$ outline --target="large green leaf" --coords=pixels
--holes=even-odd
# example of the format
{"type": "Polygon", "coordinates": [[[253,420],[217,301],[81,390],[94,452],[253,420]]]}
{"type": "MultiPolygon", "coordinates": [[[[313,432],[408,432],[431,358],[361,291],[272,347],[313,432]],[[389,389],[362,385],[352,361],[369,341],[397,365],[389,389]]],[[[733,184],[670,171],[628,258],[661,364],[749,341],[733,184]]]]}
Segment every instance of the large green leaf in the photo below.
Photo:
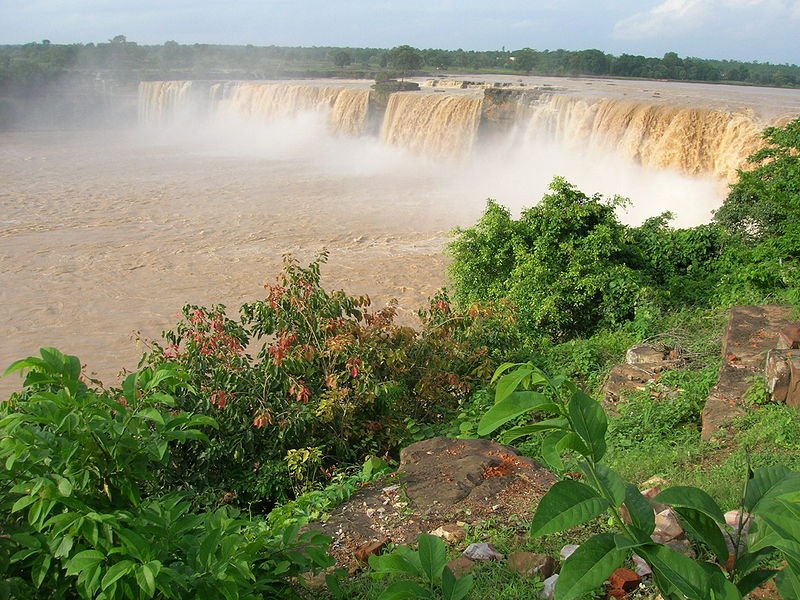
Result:
{"type": "Polygon", "coordinates": [[[52,557],[50,554],[42,553],[34,562],[31,568],[31,577],[32,581],[37,588],[41,587],[42,584],[50,568],[52,557]]]}
{"type": "Polygon", "coordinates": [[[675,507],[683,507],[692,509],[705,514],[718,523],[725,524],[725,520],[724,515],[715,501],[704,491],[698,488],[687,486],[676,486],[662,491],[654,500],[659,503],[666,504],[675,507]]]}
{"type": "Polygon", "coordinates": [[[625,504],[633,527],[644,535],[649,537],[653,532],[655,528],[655,515],[654,510],[648,499],[643,496],[636,486],[632,484],[627,484],[625,492],[625,504]]]}
{"type": "Polygon", "coordinates": [[[555,484],[541,500],[531,524],[531,533],[534,537],[562,531],[584,523],[600,515],[609,508],[608,502],[597,494],[595,490],[588,486],[573,480],[564,480],[555,484]]]}
{"type": "Polygon", "coordinates": [[[784,600],[787,600],[800,598],[800,578],[796,572],[788,566],[782,570],[777,576],[776,583],[779,591],[784,600]]]}
{"type": "Polygon", "coordinates": [[[487,435],[509,421],[526,413],[551,404],[550,399],[540,393],[531,391],[520,391],[512,393],[497,403],[488,411],[483,416],[479,422],[477,431],[479,435],[487,435]]]}
{"type": "Polygon", "coordinates": [[[797,475],[782,465],[777,465],[756,469],[748,483],[743,505],[745,510],[749,512],[754,512],[757,508],[762,499],[771,497],[781,483],[788,479],[794,479],[800,482],[797,475]]]}
{"type": "Polygon", "coordinates": [[[560,470],[564,468],[563,461],[561,457],[566,450],[571,449],[584,456],[588,451],[583,441],[577,434],[564,430],[556,430],[547,435],[542,441],[541,450],[542,457],[548,466],[556,470],[560,470]]]}
{"type": "Polygon", "coordinates": [[[400,600],[417,599],[426,600],[430,598],[430,590],[416,583],[408,581],[397,581],[391,585],[378,596],[378,600],[400,600]]]}
{"type": "MultiPolygon", "coordinates": [[[[760,569],[751,572],[736,583],[737,588],[742,597],[746,596],[748,594],[768,581],[775,576],[778,571],[771,569],[760,569]]],[[[800,594],[796,597],[800,598],[800,594]]]]}
{"type": "Polygon", "coordinates": [[[582,596],[601,586],[608,578],[614,570],[623,565],[628,551],[619,549],[616,544],[613,535],[607,533],[594,536],[582,544],[578,548],[563,564],[555,590],[555,596],[557,600],[571,600],[582,596]]]}
{"type": "Polygon", "coordinates": [[[418,554],[414,552],[405,546],[399,546],[390,553],[382,555],[373,555],[369,557],[368,561],[371,568],[377,572],[391,574],[403,574],[410,575],[414,577],[423,577],[424,575],[418,554]]]}
{"type": "Polygon", "coordinates": [[[446,564],[446,549],[443,541],[439,537],[427,534],[422,534],[419,538],[419,554],[421,567],[428,581],[433,582],[439,579],[446,564]]]}
{"type": "Polygon", "coordinates": [[[715,554],[719,562],[723,564],[727,561],[729,554],[728,547],[722,532],[716,522],[704,513],[693,509],[682,507],[674,507],[675,512],[679,515],[682,524],[693,536],[706,544],[715,554]]]}
{"type": "Polygon", "coordinates": [[[600,461],[605,454],[606,450],[605,436],[607,428],[607,418],[600,404],[580,390],[576,389],[573,393],[568,405],[568,411],[574,430],[584,442],[588,450],[586,458],[590,458],[595,462],[600,461]]]}
{"type": "Polygon", "coordinates": [[[694,560],[667,547],[659,544],[649,544],[639,548],[638,553],[650,566],[657,580],[678,591],[690,600],[708,600],[708,591],[711,587],[711,581],[707,572],[694,560]]]}
{"type": "MultiPolygon", "coordinates": [[[[597,464],[595,468],[597,479],[607,499],[611,499],[613,506],[618,507],[624,502],[626,494],[626,485],[622,478],[613,470],[605,465],[597,464]]],[[[588,464],[584,463],[581,466],[583,471],[588,477],[590,472],[588,464]]]]}
{"type": "Polygon", "coordinates": [[[520,367],[506,374],[499,379],[496,386],[495,397],[495,403],[501,402],[517,389],[523,381],[529,377],[533,372],[533,368],[529,366],[520,366],[520,367]]]}
{"type": "Polygon", "coordinates": [[[104,591],[115,582],[132,571],[134,564],[131,560],[122,560],[109,568],[106,572],[102,579],[101,587],[104,591]]]}
{"type": "Polygon", "coordinates": [[[152,598],[155,593],[155,575],[149,564],[144,564],[137,568],[135,572],[136,574],[136,580],[139,587],[145,594],[147,598],[152,598]]]}
{"type": "Polygon", "coordinates": [[[105,555],[97,550],[85,550],[78,553],[66,563],[67,570],[66,575],[75,575],[88,568],[96,565],[105,560],[105,555]]]}
{"type": "Polygon", "coordinates": [[[562,430],[566,428],[568,424],[565,418],[558,417],[541,421],[527,425],[515,427],[502,433],[500,437],[500,441],[505,444],[510,444],[520,438],[529,436],[536,433],[554,430],[562,430]]]}
{"type": "Polygon", "coordinates": [[[786,538],[791,540],[800,541],[800,505],[794,504],[781,499],[776,499],[764,505],[765,509],[759,517],[786,538]]]}
{"type": "Polygon", "coordinates": [[[442,593],[444,600],[462,600],[466,598],[472,586],[473,582],[472,575],[466,574],[460,578],[456,578],[452,571],[449,567],[445,567],[442,574],[442,593]]]}

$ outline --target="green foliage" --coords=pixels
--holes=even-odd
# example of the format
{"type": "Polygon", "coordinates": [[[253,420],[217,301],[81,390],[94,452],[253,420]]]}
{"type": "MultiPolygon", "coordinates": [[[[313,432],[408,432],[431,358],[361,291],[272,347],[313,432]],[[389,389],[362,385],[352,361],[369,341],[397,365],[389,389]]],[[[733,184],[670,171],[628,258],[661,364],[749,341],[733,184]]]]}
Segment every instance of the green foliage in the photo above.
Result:
{"type": "Polygon", "coordinates": [[[561,178],[556,178],[550,186],[551,191],[538,205],[523,212],[519,220],[512,220],[507,210],[490,201],[483,217],[474,228],[457,231],[457,238],[449,245],[454,261],[450,271],[456,286],[456,296],[462,303],[508,298],[519,310],[521,326],[529,332],[538,332],[558,339],[591,333],[600,325],[620,323],[632,318],[642,278],[635,268],[636,257],[632,253],[630,232],[616,219],[615,210],[623,201],[620,197],[604,202],[598,195],[588,197],[561,178]]]}
{"type": "Polygon", "coordinates": [[[739,179],[732,187],[724,205],[716,212],[715,219],[727,229],[759,239],[772,236],[779,236],[787,232],[790,227],[794,228],[800,211],[800,119],[796,119],[781,127],[770,127],[763,131],[765,146],[748,158],[750,168],[739,171],[739,179]]]}
{"type": "Polygon", "coordinates": [[[423,63],[423,55],[416,49],[407,45],[401,45],[391,49],[388,54],[388,60],[390,65],[405,75],[413,71],[420,69],[423,63]]]}
{"type": "Polygon", "coordinates": [[[177,400],[181,409],[213,416],[220,425],[207,446],[186,446],[174,458],[177,469],[165,475],[168,486],[194,490],[207,505],[217,505],[222,501],[269,508],[290,496],[319,487],[339,466],[362,462],[365,457],[392,454],[410,437],[412,424],[422,430],[442,421],[468,399],[476,383],[487,377],[505,356],[521,345],[512,310],[502,303],[455,310],[446,293],[440,291],[420,313],[421,331],[394,324],[395,305],[371,312],[369,299],[325,290],[320,284],[320,266],[326,255],[305,268],[288,258],[283,271],[274,284],[267,284],[267,298],[243,306],[238,320],[227,316],[224,307],[184,307],[184,319],[164,335],[165,345],[155,344],[143,364],[177,363],[187,373],[192,389],[177,400]],[[488,348],[509,348],[501,354],[488,348]]]}
{"type": "Polygon", "coordinates": [[[272,531],[265,523],[243,520],[237,511],[226,507],[212,512],[195,512],[187,498],[179,493],[160,494],[158,473],[173,468],[172,455],[183,444],[207,439],[204,431],[217,426],[212,418],[179,410],[176,397],[187,392],[186,374],[170,363],[129,374],[121,390],[99,391],[88,387],[80,377],[80,360],[46,347],[40,355],[16,362],[8,371],[26,370],[24,389],[0,406],[0,513],[3,534],[0,538],[0,593],[11,598],[84,598],[123,599],[220,597],[233,598],[289,597],[293,594],[290,579],[310,569],[328,566],[327,538],[311,533],[298,536],[297,526],[272,531]]]}
{"type": "Polygon", "coordinates": [[[542,499],[531,524],[531,535],[540,536],[573,528],[608,512],[620,533],[600,533],[586,542],[564,562],[555,592],[557,600],[579,598],[597,588],[634,552],[643,558],[653,570],[654,581],[665,598],[672,600],[739,599],[776,574],[775,570],[759,569],[765,557],[778,554],[788,562],[780,581],[781,588],[788,591],[794,586],[800,566],[797,544],[800,536],[800,474],[780,466],[749,470],[740,509],[746,516],[731,535],[736,559],[730,572],[725,567],[729,558],[729,548],[720,526],[725,524],[723,512],[714,500],[701,489],[685,486],[667,488],[654,501],[671,506],[693,539],[704,544],[715,558],[714,562],[689,558],[651,539],[655,524],[653,508],[634,485],[628,484],[612,469],[601,463],[606,451],[607,419],[600,405],[564,379],[552,379],[529,363],[501,366],[496,373],[496,402],[479,427],[479,433],[488,434],[524,412],[518,404],[508,401],[517,395],[537,393],[550,402],[530,402],[526,410],[539,419],[532,424],[518,426],[505,432],[505,439],[515,439],[543,431],[552,432],[543,442],[542,455],[555,468],[561,467],[561,454],[569,453],[575,456],[583,483],[569,478],[556,483],[542,499]],[[745,527],[750,524],[751,530],[747,545],[743,544],[745,527]],[[623,504],[631,519],[623,520],[621,510],[623,504]]]}
{"type": "Polygon", "coordinates": [[[379,600],[419,599],[424,600],[439,598],[446,600],[461,600],[467,597],[473,583],[472,575],[465,575],[457,579],[447,565],[446,550],[445,543],[438,537],[422,533],[419,538],[417,552],[406,546],[398,546],[391,553],[370,556],[369,563],[375,577],[381,578],[387,576],[402,576],[403,578],[392,583],[378,596],[379,600]]]}
{"type": "Polygon", "coordinates": [[[333,54],[333,61],[336,66],[341,68],[349,65],[352,63],[352,59],[350,53],[342,49],[338,49],[333,54]]]}

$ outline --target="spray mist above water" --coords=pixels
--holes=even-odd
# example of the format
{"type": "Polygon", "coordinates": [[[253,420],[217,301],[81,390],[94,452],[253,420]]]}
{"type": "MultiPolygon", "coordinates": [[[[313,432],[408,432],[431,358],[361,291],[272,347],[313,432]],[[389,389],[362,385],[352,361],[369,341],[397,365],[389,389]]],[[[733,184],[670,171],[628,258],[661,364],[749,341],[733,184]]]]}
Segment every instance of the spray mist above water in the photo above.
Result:
{"type": "Polygon", "coordinates": [[[626,100],[588,99],[539,90],[489,95],[493,88],[461,90],[452,88],[392,93],[382,106],[361,83],[338,86],[305,83],[201,82],[146,82],[140,87],[140,123],[158,133],[162,140],[189,140],[194,151],[281,161],[308,161],[318,170],[347,177],[381,173],[390,178],[407,178],[426,187],[429,197],[456,211],[456,225],[477,216],[489,196],[516,211],[538,202],[555,176],[562,176],[586,192],[627,197],[632,202],[621,210],[621,219],[632,224],[670,210],[675,216],[675,226],[689,226],[708,221],[723,199],[727,183],[757,145],[762,125],[750,115],[719,110],[664,106],[626,100]],[[498,103],[506,113],[497,118],[498,103]]]}

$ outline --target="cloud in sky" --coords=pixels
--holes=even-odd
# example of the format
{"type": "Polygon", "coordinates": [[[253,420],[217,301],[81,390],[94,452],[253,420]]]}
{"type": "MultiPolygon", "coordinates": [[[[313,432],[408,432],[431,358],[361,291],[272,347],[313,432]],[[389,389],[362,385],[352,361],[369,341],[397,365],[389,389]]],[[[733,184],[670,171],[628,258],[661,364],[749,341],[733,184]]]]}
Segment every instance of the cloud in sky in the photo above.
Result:
{"type": "Polygon", "coordinates": [[[731,23],[740,24],[742,33],[746,30],[752,35],[754,22],[768,27],[779,19],[796,18],[800,13],[800,1],[789,2],[782,0],[665,0],[650,9],[619,20],[614,26],[613,35],[616,39],[629,40],[643,40],[658,37],[680,38],[693,32],[709,30],[712,32],[731,23]]]}

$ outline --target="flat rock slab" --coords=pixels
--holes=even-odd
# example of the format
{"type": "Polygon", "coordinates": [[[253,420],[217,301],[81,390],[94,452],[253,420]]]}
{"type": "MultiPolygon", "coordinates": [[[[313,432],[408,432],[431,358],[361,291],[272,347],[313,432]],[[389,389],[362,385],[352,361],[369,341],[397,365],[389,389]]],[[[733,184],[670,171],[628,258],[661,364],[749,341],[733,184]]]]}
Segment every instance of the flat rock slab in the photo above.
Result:
{"type": "Polygon", "coordinates": [[[763,374],[766,353],[778,345],[780,332],[792,322],[792,307],[768,305],[766,306],[738,306],[731,309],[729,323],[724,337],[722,350],[724,359],[720,372],[719,383],[711,390],[702,414],[703,427],[701,436],[703,440],[708,440],[727,425],[736,417],[743,414],[742,400],[754,376],[763,374]]]}
{"type": "Polygon", "coordinates": [[[466,440],[437,437],[410,446],[402,451],[400,468],[392,478],[368,485],[333,512],[327,522],[312,526],[333,538],[331,552],[340,566],[354,566],[354,550],[376,540],[386,540],[399,544],[414,544],[420,533],[428,533],[443,525],[455,523],[474,524],[490,516],[505,519],[513,515],[532,518],[534,501],[542,497],[557,480],[553,474],[530,459],[519,455],[514,449],[488,440],[466,440]]]}

